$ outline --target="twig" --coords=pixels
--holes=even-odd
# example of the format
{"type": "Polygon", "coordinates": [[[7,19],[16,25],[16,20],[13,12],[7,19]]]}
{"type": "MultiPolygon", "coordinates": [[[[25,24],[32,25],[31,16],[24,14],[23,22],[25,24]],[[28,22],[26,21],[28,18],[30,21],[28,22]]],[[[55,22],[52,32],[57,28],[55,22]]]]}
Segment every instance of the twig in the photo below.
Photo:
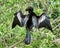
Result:
{"type": "Polygon", "coordinates": [[[6,47],[7,48],[8,48],[8,45],[4,39],[4,43],[6,47]]]}
{"type": "Polygon", "coordinates": [[[55,27],[52,29],[55,30],[60,24],[60,23],[55,27]]]}
{"type": "Polygon", "coordinates": [[[2,41],[6,48],[8,48],[8,44],[7,44],[5,39],[1,38],[0,39],[2,41]]]}
{"type": "Polygon", "coordinates": [[[58,17],[51,23],[53,24],[56,20],[60,19],[60,17],[58,17]]]}
{"type": "Polygon", "coordinates": [[[18,44],[23,42],[25,39],[23,39],[19,41],[10,46],[9,48],[12,48],[18,44]]]}
{"type": "Polygon", "coordinates": [[[60,43],[60,38],[56,38],[58,39],[54,39],[53,42],[56,43],[60,43]]]}

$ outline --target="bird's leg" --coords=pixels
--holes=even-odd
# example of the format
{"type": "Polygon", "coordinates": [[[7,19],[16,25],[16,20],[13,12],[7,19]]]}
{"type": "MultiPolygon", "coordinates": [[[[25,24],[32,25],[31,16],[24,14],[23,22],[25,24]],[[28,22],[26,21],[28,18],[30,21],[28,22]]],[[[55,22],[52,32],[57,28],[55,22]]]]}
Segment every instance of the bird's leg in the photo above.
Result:
{"type": "Polygon", "coordinates": [[[31,40],[30,30],[28,29],[27,29],[25,41],[25,44],[28,44],[26,45],[30,44],[31,40]]]}

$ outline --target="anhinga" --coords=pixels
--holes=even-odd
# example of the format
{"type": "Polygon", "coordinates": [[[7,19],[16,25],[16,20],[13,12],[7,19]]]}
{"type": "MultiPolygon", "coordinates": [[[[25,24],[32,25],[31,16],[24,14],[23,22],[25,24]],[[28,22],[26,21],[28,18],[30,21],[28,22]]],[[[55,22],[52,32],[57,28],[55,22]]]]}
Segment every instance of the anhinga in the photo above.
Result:
{"type": "Polygon", "coordinates": [[[32,28],[32,27],[39,28],[45,27],[46,28],[52,31],[52,29],[49,18],[45,13],[43,13],[39,16],[38,16],[33,12],[33,8],[32,7],[28,7],[27,9],[26,7],[26,12],[27,10],[29,14],[27,15],[22,15],[24,14],[20,11],[16,12],[14,15],[15,16],[14,19],[12,26],[13,29],[16,25],[19,25],[21,27],[26,26],[27,33],[26,31],[25,45],[26,44],[30,44],[31,40],[31,37],[30,32],[32,28]]]}

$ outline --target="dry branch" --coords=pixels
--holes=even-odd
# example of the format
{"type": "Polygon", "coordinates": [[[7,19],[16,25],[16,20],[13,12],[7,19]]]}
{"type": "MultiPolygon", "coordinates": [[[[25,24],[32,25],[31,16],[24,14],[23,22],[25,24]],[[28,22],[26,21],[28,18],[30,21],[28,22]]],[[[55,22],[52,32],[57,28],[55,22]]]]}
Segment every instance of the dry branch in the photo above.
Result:
{"type": "Polygon", "coordinates": [[[19,41],[10,46],[9,48],[13,48],[20,43],[21,43],[26,39],[23,39],[19,41]]]}

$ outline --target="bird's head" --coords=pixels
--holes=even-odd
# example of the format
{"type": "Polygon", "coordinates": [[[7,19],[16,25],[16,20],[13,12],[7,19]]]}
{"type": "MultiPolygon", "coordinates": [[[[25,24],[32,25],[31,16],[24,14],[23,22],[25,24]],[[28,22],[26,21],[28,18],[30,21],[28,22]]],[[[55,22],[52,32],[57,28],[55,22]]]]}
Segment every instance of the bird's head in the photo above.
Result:
{"type": "Polygon", "coordinates": [[[29,6],[31,7],[26,7],[28,8],[24,9],[30,13],[33,12],[33,7],[29,6]]]}

